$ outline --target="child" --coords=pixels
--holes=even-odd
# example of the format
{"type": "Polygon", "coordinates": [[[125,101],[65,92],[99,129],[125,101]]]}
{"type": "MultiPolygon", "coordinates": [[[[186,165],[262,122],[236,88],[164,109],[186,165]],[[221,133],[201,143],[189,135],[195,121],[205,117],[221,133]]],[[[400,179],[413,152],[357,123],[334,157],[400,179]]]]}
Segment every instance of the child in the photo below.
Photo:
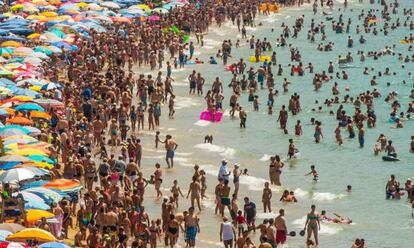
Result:
{"type": "Polygon", "coordinates": [[[176,203],[176,207],[178,210],[178,198],[180,194],[182,198],[183,196],[184,198],[184,196],[179,186],[178,187],[178,182],[179,181],[175,180],[173,181],[173,185],[170,191],[172,192],[174,201],[176,203]]]}
{"type": "Polygon", "coordinates": [[[159,137],[160,133],[159,131],[156,131],[155,140],[155,148],[158,148],[158,143],[163,143],[165,142],[161,141],[159,137]]]}
{"type": "Polygon", "coordinates": [[[255,94],[253,103],[254,109],[254,111],[259,111],[259,107],[260,103],[259,101],[259,97],[260,96],[256,95],[255,94]]]}
{"type": "Polygon", "coordinates": [[[244,169],[242,175],[249,176],[248,171],[248,169],[244,169]]]}
{"type": "Polygon", "coordinates": [[[352,190],[352,186],[351,185],[347,185],[347,192],[351,192],[352,190]]]}
{"type": "Polygon", "coordinates": [[[302,135],[302,131],[301,122],[300,120],[297,120],[297,122],[295,126],[295,134],[296,136],[300,136],[302,135]]]}
{"type": "Polygon", "coordinates": [[[175,96],[173,95],[171,95],[169,101],[169,117],[172,118],[173,118],[174,112],[175,114],[174,106],[174,102],[175,96]]]}
{"type": "Polygon", "coordinates": [[[245,217],[244,218],[243,213],[240,209],[237,214],[236,220],[238,231],[238,236],[240,237],[241,235],[244,231],[244,227],[247,223],[245,217]]]}
{"type": "Polygon", "coordinates": [[[315,168],[315,165],[311,165],[311,171],[304,176],[307,176],[312,174],[313,175],[313,179],[316,183],[318,180],[318,174],[315,168]]]}

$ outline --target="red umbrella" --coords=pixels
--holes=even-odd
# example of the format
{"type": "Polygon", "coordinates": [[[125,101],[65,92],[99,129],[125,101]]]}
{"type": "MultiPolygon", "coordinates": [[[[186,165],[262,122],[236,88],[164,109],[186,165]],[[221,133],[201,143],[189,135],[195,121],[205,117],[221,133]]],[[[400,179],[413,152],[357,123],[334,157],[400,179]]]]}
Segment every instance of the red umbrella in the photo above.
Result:
{"type": "Polygon", "coordinates": [[[29,246],[27,244],[15,242],[1,242],[0,244],[0,248],[29,248],[29,246]]]}
{"type": "Polygon", "coordinates": [[[147,18],[149,21],[159,21],[160,19],[160,17],[155,15],[153,15],[147,18]]]}

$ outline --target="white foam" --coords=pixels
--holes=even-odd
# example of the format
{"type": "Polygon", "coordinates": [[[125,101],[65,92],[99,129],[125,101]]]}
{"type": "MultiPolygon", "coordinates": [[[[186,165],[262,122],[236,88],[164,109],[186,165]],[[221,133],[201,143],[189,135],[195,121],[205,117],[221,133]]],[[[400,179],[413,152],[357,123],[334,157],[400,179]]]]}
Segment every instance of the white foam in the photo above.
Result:
{"type": "Polygon", "coordinates": [[[337,195],[329,192],[315,192],[312,197],[313,200],[318,201],[331,201],[336,199],[340,199],[346,196],[345,194],[341,194],[337,195]]]}
{"type": "Polygon", "coordinates": [[[292,17],[288,15],[288,16],[285,17],[285,19],[288,19],[292,17]]]}
{"type": "Polygon", "coordinates": [[[190,108],[195,106],[199,106],[200,104],[193,99],[194,98],[188,97],[176,96],[175,110],[176,109],[190,108]]]}
{"type": "Polygon", "coordinates": [[[167,131],[174,131],[178,129],[175,128],[168,128],[167,131]]]}
{"type": "Polygon", "coordinates": [[[271,213],[257,213],[256,217],[260,219],[268,219],[277,217],[278,214],[273,212],[269,212],[271,213]]]}
{"type": "Polygon", "coordinates": [[[301,198],[302,198],[309,195],[309,192],[301,189],[302,188],[299,188],[295,190],[294,193],[296,197],[301,198]]]}
{"type": "Polygon", "coordinates": [[[228,147],[223,147],[215,145],[208,143],[201,143],[203,144],[198,144],[193,147],[197,148],[211,152],[219,153],[223,157],[231,159],[234,158],[235,153],[236,153],[235,149],[228,147]]]}
{"type": "Polygon", "coordinates": [[[268,154],[265,154],[258,160],[263,161],[269,161],[272,156],[268,154]]]}
{"type": "Polygon", "coordinates": [[[203,49],[210,50],[214,49],[214,46],[212,46],[206,45],[202,47],[203,49]]]}
{"type": "Polygon", "coordinates": [[[208,126],[212,123],[211,122],[203,120],[199,120],[195,122],[194,125],[200,126],[203,127],[208,126]]]}

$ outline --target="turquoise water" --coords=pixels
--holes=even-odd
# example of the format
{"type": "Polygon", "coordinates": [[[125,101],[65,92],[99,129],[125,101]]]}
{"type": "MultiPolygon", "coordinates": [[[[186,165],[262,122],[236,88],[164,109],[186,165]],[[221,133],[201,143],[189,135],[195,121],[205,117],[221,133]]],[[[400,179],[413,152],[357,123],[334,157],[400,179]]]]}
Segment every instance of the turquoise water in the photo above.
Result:
{"type": "MultiPolygon", "coordinates": [[[[291,63],[289,48],[276,48],[279,63],[284,64],[284,75],[276,78],[276,88],[282,93],[282,81],[285,76],[291,83],[288,94],[281,94],[276,97],[273,116],[268,116],[266,104],[267,90],[257,92],[262,102],[259,112],[253,112],[253,107],[247,100],[247,92],[239,98],[239,102],[248,112],[247,129],[240,131],[238,118],[231,119],[226,111],[222,122],[208,125],[197,121],[199,114],[205,107],[204,98],[196,96],[189,96],[186,78],[193,69],[202,74],[206,80],[205,89],[210,88],[215,77],[219,76],[223,83],[225,99],[223,103],[227,109],[231,90],[225,86],[231,81],[231,74],[225,71],[221,65],[192,65],[183,70],[173,71],[174,89],[177,96],[177,110],[174,120],[168,120],[165,113],[162,120],[161,134],[171,133],[179,143],[175,169],[166,173],[163,187],[167,189],[175,178],[179,179],[181,187],[186,191],[192,174],[192,166],[197,163],[208,172],[208,195],[213,196],[219,164],[222,158],[228,159],[230,164],[237,162],[249,170],[250,177],[242,177],[240,199],[244,196],[250,196],[258,207],[258,221],[276,214],[264,214],[261,202],[261,190],[268,177],[268,163],[265,155],[279,154],[286,157],[288,139],[293,138],[302,155],[297,160],[287,162],[281,177],[283,189],[295,190],[299,202],[295,204],[280,204],[281,189],[273,189],[272,210],[276,213],[280,207],[285,209],[289,229],[299,231],[304,225],[304,217],[312,204],[316,204],[318,211],[339,212],[351,218],[356,223],[351,225],[323,224],[320,238],[320,247],[350,247],[356,237],[366,238],[368,247],[413,247],[414,237],[414,224],[411,218],[410,206],[404,196],[400,201],[385,200],[384,191],[385,184],[391,173],[403,184],[407,178],[414,176],[414,159],[409,150],[410,137],[413,133],[414,121],[406,121],[403,129],[391,129],[387,118],[392,109],[383,99],[391,91],[398,91],[398,99],[402,107],[400,111],[406,111],[414,80],[407,75],[414,67],[412,62],[404,63],[395,56],[380,57],[377,61],[367,56],[365,63],[360,63],[357,51],[379,51],[396,43],[393,52],[409,55],[408,45],[400,45],[399,40],[411,33],[408,27],[391,30],[388,36],[363,34],[367,41],[364,45],[359,44],[355,29],[357,24],[363,26],[357,18],[361,9],[380,8],[379,4],[371,5],[361,5],[351,0],[348,9],[344,12],[337,11],[338,3],[333,13],[336,20],[341,12],[345,23],[349,17],[353,21],[350,34],[354,40],[354,48],[347,49],[347,33],[335,34],[322,14],[313,16],[310,6],[284,10],[280,14],[259,18],[263,26],[248,29],[248,35],[270,39],[274,48],[281,31],[281,22],[292,26],[297,16],[305,14],[305,30],[300,33],[297,39],[287,41],[300,49],[303,64],[313,63],[316,73],[327,69],[329,61],[336,61],[337,57],[351,51],[357,68],[347,69],[349,80],[334,80],[324,84],[319,92],[313,91],[312,75],[307,73],[302,77],[288,75],[287,64],[291,63]],[[365,147],[360,150],[357,139],[347,139],[347,131],[343,128],[344,145],[340,147],[335,142],[334,130],[337,124],[335,117],[328,114],[330,110],[337,111],[337,104],[330,108],[323,106],[323,113],[312,113],[310,109],[320,107],[326,98],[332,98],[331,90],[334,82],[339,82],[341,100],[346,93],[352,96],[373,88],[370,84],[371,77],[387,67],[398,75],[378,77],[376,86],[382,94],[374,103],[378,126],[374,129],[366,128],[365,147]],[[290,135],[285,135],[278,127],[277,114],[282,104],[286,104],[295,91],[301,96],[302,112],[295,116],[289,116],[288,128],[290,135]],[[389,139],[393,140],[401,161],[396,163],[383,162],[380,156],[374,156],[373,149],[376,138],[383,132],[389,139]],[[316,36],[316,43],[309,43],[306,38],[311,18],[317,23],[324,21],[327,25],[327,41],[320,41],[320,36],[316,36]],[[314,126],[308,124],[311,117],[321,120],[324,137],[320,144],[315,144],[313,138],[314,126]],[[328,41],[335,43],[333,52],[320,52],[316,50],[317,44],[328,41]],[[311,164],[315,164],[319,174],[320,181],[314,184],[311,177],[305,177],[311,164]],[[291,136],[296,120],[301,120],[304,135],[300,137],[291,136]],[[214,135],[214,145],[203,145],[204,136],[208,133],[214,135]],[[362,74],[363,67],[375,68],[368,77],[362,74]],[[347,184],[354,186],[351,194],[345,191],[347,184]],[[351,87],[349,93],[344,90],[345,86],[351,87]],[[387,87],[386,82],[391,82],[391,86],[387,87]],[[315,100],[319,100],[320,104],[315,104],[315,100]],[[269,32],[274,27],[275,33],[269,32]]],[[[200,247],[219,247],[218,229],[221,218],[214,216],[214,204],[211,198],[203,203],[205,208],[200,214],[201,222],[200,247]]],[[[223,39],[230,39],[234,42],[241,38],[234,26],[226,24],[220,29],[211,29],[205,40],[205,48],[196,47],[197,56],[205,60],[217,52],[223,39]]],[[[143,164],[153,164],[154,160],[163,161],[163,150],[152,150],[152,136],[144,136],[146,156],[143,164]]],[[[240,49],[233,48],[231,62],[236,62],[240,58],[247,60],[252,53],[242,40],[240,49]]],[[[288,247],[304,247],[305,239],[301,237],[289,238],[288,247]]],[[[414,1],[401,1],[400,10],[414,7],[414,1]]],[[[353,105],[344,104],[347,114],[353,113],[353,105]]],[[[188,207],[188,202],[183,200],[181,209],[188,207]]],[[[158,207],[154,206],[153,213],[158,213],[158,207]]],[[[149,175],[153,167],[144,172],[149,175]]],[[[378,29],[383,25],[383,21],[378,23],[378,29]]],[[[399,12],[402,24],[404,19],[399,12]]],[[[391,24],[397,19],[394,15],[391,24]]],[[[272,71],[276,75],[276,66],[272,71]]],[[[341,70],[336,67],[335,72],[341,70]]]]}

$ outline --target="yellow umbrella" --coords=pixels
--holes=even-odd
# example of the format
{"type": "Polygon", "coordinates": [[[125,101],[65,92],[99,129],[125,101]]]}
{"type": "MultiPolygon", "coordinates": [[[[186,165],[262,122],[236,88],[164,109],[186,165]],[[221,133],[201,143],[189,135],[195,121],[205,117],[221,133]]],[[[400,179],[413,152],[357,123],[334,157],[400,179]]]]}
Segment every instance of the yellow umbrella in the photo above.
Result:
{"type": "MultiPolygon", "coordinates": [[[[30,114],[31,117],[34,118],[40,118],[44,119],[49,120],[51,119],[51,115],[45,112],[37,111],[31,111],[30,114]]],[[[0,89],[1,91],[1,87],[0,89]]]]}
{"type": "Polygon", "coordinates": [[[40,35],[39,33],[35,33],[28,35],[27,38],[30,39],[37,39],[41,36],[40,35]]]}
{"type": "Polygon", "coordinates": [[[10,41],[6,41],[1,43],[1,47],[20,47],[24,46],[20,43],[15,41],[8,40],[10,41]]]}
{"type": "Polygon", "coordinates": [[[40,150],[33,148],[25,148],[23,149],[19,149],[11,153],[16,154],[23,156],[40,155],[45,156],[49,156],[46,153],[40,150]]]}
{"type": "Polygon", "coordinates": [[[16,4],[14,5],[9,9],[13,11],[19,10],[22,10],[24,7],[24,5],[20,4],[16,4]]]}
{"type": "Polygon", "coordinates": [[[89,5],[87,3],[83,2],[79,2],[78,4],[77,2],[77,6],[81,8],[87,7],[89,5]]]}
{"type": "Polygon", "coordinates": [[[26,218],[28,222],[34,222],[39,220],[43,218],[51,218],[55,215],[47,211],[36,209],[29,209],[27,210],[26,211],[26,218]]]}
{"type": "Polygon", "coordinates": [[[15,166],[14,168],[19,168],[30,167],[34,167],[46,169],[51,169],[55,166],[52,164],[50,164],[46,162],[42,162],[34,161],[33,162],[29,162],[20,164],[15,166]]]}
{"type": "Polygon", "coordinates": [[[5,239],[8,241],[25,242],[29,240],[35,240],[41,243],[47,242],[56,241],[56,239],[53,234],[45,230],[38,228],[27,228],[15,233],[10,235],[5,239]]]}
{"type": "Polygon", "coordinates": [[[29,89],[39,92],[41,91],[41,86],[33,86],[29,87],[29,89]]]}
{"type": "Polygon", "coordinates": [[[10,99],[20,101],[24,102],[31,101],[34,99],[34,98],[30,96],[18,95],[20,96],[15,96],[10,99]]]}
{"type": "Polygon", "coordinates": [[[41,16],[50,17],[55,17],[59,15],[55,12],[49,11],[44,12],[40,13],[41,16]]]}
{"type": "Polygon", "coordinates": [[[140,4],[139,3],[138,8],[148,11],[152,10],[151,9],[148,5],[144,4],[140,4]]]}

